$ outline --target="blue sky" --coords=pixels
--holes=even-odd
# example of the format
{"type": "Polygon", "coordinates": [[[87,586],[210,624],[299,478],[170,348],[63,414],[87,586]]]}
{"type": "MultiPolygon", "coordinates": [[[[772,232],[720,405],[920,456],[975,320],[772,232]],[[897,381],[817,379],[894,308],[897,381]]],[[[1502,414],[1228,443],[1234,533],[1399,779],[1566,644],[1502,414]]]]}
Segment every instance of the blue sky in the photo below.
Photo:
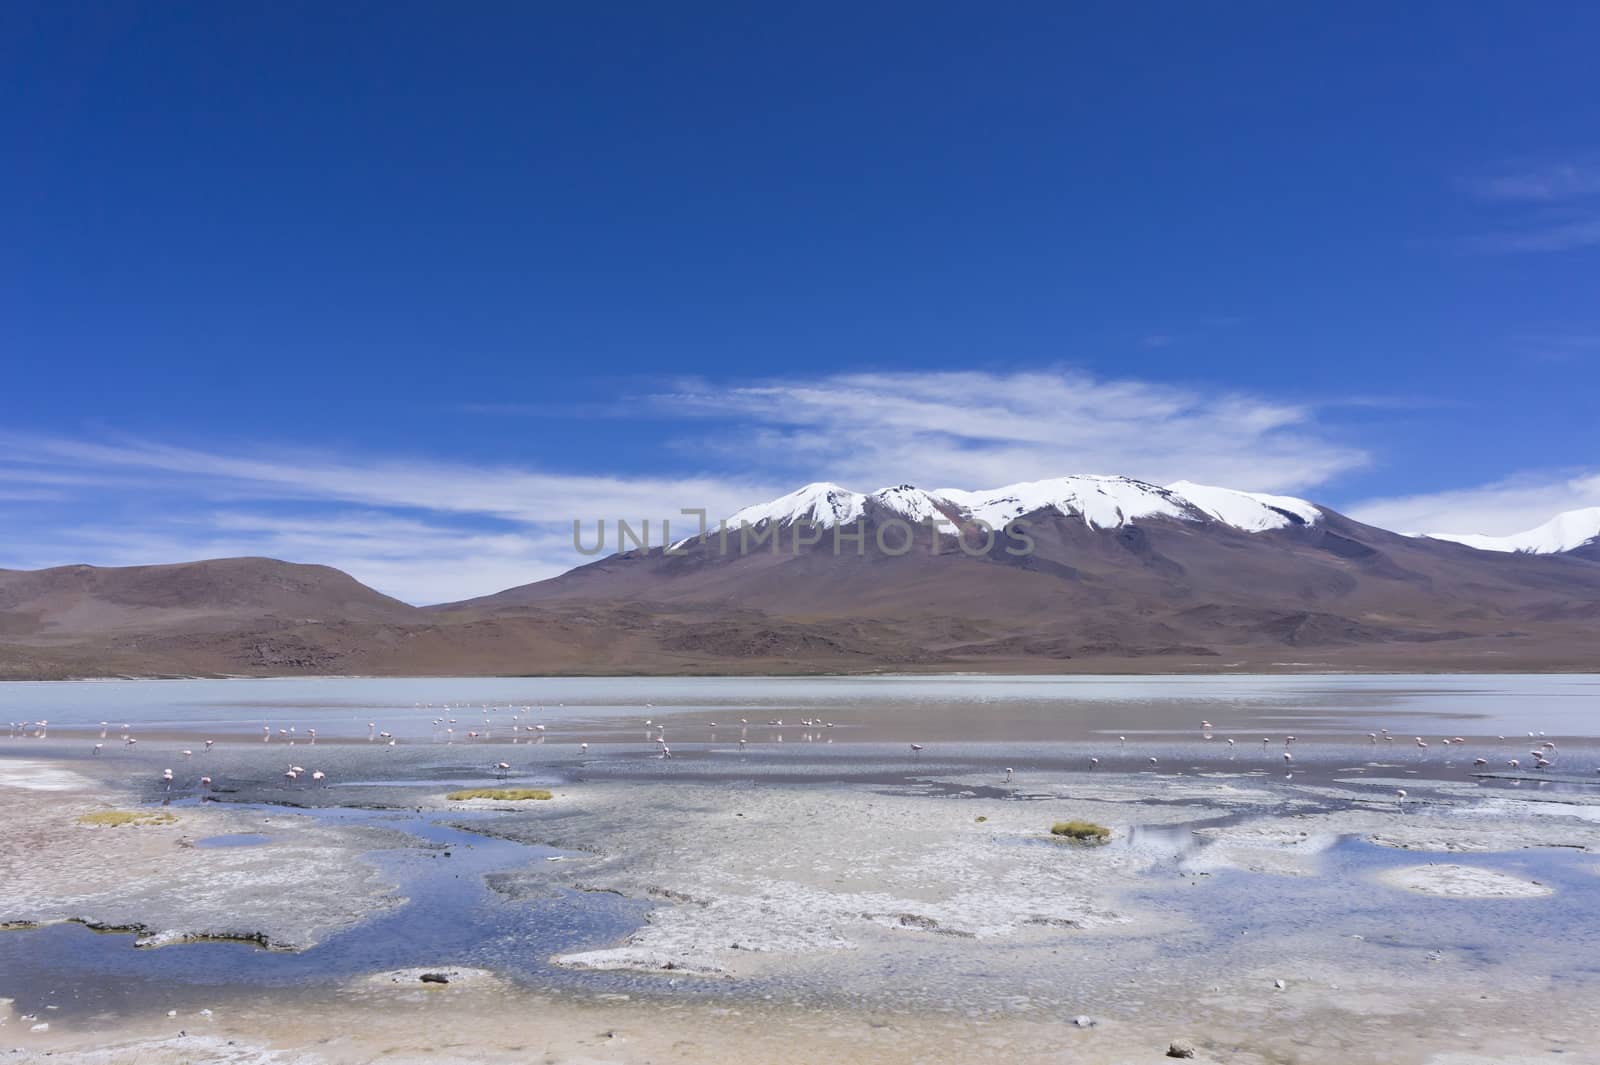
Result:
{"type": "Polygon", "coordinates": [[[1082,471],[1294,493],[1403,530],[1507,533],[1600,499],[1600,106],[1593,61],[1600,9],[1581,4],[1289,5],[917,4],[713,5],[16,4],[6,8],[0,62],[0,565],[127,564],[248,552],[331,564],[414,602],[464,597],[551,574],[569,565],[572,518],[664,516],[688,505],[730,510],[811,480],[972,488],[1082,471]]]}

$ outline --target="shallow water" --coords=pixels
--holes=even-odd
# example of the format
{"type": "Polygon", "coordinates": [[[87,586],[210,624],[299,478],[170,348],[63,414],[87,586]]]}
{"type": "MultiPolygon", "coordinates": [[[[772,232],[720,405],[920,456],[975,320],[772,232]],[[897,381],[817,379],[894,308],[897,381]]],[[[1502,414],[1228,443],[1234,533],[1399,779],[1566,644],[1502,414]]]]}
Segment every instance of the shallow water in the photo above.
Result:
{"type": "MultiPolygon", "coordinates": [[[[565,889],[507,896],[486,878],[527,868],[559,853],[488,835],[502,814],[417,812],[422,801],[452,787],[710,784],[717,787],[863,785],[939,801],[968,796],[1038,802],[1055,795],[1063,773],[1138,781],[1150,804],[1191,802],[1162,795],[1166,785],[1213,778],[1265,786],[1372,781],[1371,795],[1385,797],[1403,779],[1424,817],[1430,788],[1461,785],[1523,798],[1589,794],[1600,781],[1600,679],[1589,677],[1342,677],[260,680],[0,685],[0,720],[39,722],[0,741],[0,780],[19,759],[52,760],[110,788],[131,788],[148,803],[219,801],[267,815],[286,806],[330,822],[402,829],[422,847],[369,856],[395,875],[408,902],[298,954],[217,941],[149,949],[72,924],[0,934],[0,990],[24,1010],[66,1013],[204,1007],[251,988],[335,988],[373,971],[452,964],[492,970],[525,987],[625,993],[729,995],[983,1013],[1038,1006],[1057,1010],[1115,985],[1131,1008],[1218,966],[1268,966],[1311,936],[1324,952],[1332,935],[1371,968],[1460,964],[1534,971],[1568,983],[1594,980],[1600,939],[1600,886],[1589,855],[1547,850],[1448,858],[1518,873],[1555,885],[1552,898],[1527,901],[1434,900],[1377,884],[1376,872],[1429,857],[1336,838],[1319,851],[1319,876],[1288,877],[1224,871],[1195,875],[1187,866],[1209,846],[1192,824],[1139,828],[1115,842],[1153,861],[1128,903],[1162,918],[1161,932],[1122,934],[1115,945],[1043,932],[1003,944],[946,941],[933,968],[925,936],[895,935],[853,954],[846,976],[803,957],[737,983],[557,969],[551,955],[613,945],[647,919],[649,900],[565,889]],[[1528,752],[1530,731],[1561,746],[1547,779],[1516,781],[1478,776],[1528,752]],[[664,759],[644,720],[665,724],[674,757],[664,759]],[[1367,739],[1382,727],[1398,736],[1392,745],[1367,739]]],[[[196,840],[201,847],[272,846],[267,833],[232,833],[196,840]]],[[[1204,824],[1237,823],[1272,810],[1218,810],[1204,824]]]]}
{"type": "Polygon", "coordinates": [[[508,739],[512,715],[526,706],[525,723],[543,723],[565,737],[607,738],[665,716],[682,725],[673,740],[736,742],[741,716],[764,741],[791,740],[819,731],[838,741],[897,741],[909,736],[935,742],[1091,740],[1115,734],[1153,738],[1197,733],[1201,719],[1215,721],[1217,735],[1293,731],[1308,738],[1390,728],[1400,734],[1489,736],[1543,730],[1553,737],[1593,736],[1600,725],[1600,678],[1587,675],[1225,675],[1217,676],[1097,677],[581,678],[350,678],[0,683],[0,719],[49,722],[52,730],[97,731],[100,720],[109,723],[113,740],[124,722],[140,733],[245,737],[292,728],[303,744],[306,728],[317,728],[319,740],[366,740],[371,731],[388,731],[404,743],[443,738],[435,719],[455,717],[456,738],[484,729],[508,739]],[[835,722],[835,729],[807,730],[798,722],[807,716],[835,722]]]}
{"type": "MultiPolygon", "coordinates": [[[[64,1013],[180,1004],[200,1008],[243,988],[341,984],[364,974],[414,966],[462,966],[487,968],[532,982],[551,977],[550,954],[605,944],[636,927],[649,906],[613,895],[558,891],[544,898],[511,902],[487,888],[484,877],[563,853],[480,835],[445,824],[489,820],[496,815],[466,810],[430,816],[334,807],[312,812],[320,821],[396,828],[428,845],[421,863],[414,851],[370,854],[396,877],[407,902],[301,952],[271,951],[247,942],[203,942],[137,949],[134,935],[99,933],[73,922],[0,934],[0,996],[12,997],[26,1013],[54,1006],[64,1013]]],[[[246,807],[270,819],[275,807],[246,807]]],[[[246,833],[212,839],[239,841],[246,833]]]]}

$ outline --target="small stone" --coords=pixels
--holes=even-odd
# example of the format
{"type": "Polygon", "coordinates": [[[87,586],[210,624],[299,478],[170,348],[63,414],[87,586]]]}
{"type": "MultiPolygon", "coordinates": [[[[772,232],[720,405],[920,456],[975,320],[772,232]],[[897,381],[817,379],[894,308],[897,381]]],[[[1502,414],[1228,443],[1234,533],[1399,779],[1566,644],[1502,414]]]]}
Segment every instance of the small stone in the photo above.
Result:
{"type": "Polygon", "coordinates": [[[1174,1040],[1169,1045],[1166,1056],[1172,1058],[1188,1059],[1196,1057],[1196,1050],[1193,1044],[1183,1040],[1174,1040]]]}
{"type": "Polygon", "coordinates": [[[1093,1027],[1098,1023],[1095,1019],[1086,1015],[1079,1015],[1073,1019],[1074,1025],[1079,1028],[1088,1028],[1093,1027]]]}
{"type": "Polygon", "coordinates": [[[449,984],[449,979],[446,974],[439,972],[427,972],[421,974],[419,978],[421,982],[436,984],[449,984]]]}

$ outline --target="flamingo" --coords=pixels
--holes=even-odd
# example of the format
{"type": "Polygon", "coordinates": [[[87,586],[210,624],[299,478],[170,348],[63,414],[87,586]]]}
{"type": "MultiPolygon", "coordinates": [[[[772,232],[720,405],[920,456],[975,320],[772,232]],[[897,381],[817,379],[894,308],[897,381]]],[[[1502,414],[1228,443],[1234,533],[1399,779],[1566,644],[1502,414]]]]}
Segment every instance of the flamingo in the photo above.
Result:
{"type": "Polygon", "coordinates": [[[102,743],[95,743],[93,746],[93,754],[97,756],[101,755],[104,744],[102,743]]]}
{"type": "Polygon", "coordinates": [[[190,749],[185,749],[180,752],[182,756],[186,759],[190,759],[193,755],[193,751],[190,749]]]}
{"type": "Polygon", "coordinates": [[[503,762],[496,762],[493,767],[498,778],[504,780],[509,771],[510,767],[509,763],[503,762]]]}
{"type": "Polygon", "coordinates": [[[212,778],[209,776],[204,776],[200,778],[200,784],[203,790],[210,790],[212,783],[212,778]]]}
{"type": "Polygon", "coordinates": [[[204,741],[204,750],[207,751],[211,750],[216,740],[208,739],[204,741]]]}
{"type": "Polygon", "coordinates": [[[1158,760],[1156,757],[1152,756],[1148,759],[1149,764],[1153,767],[1157,766],[1158,760]]]}
{"type": "Polygon", "coordinates": [[[583,742],[579,744],[580,749],[580,753],[586,754],[589,748],[588,742],[583,742]]]}
{"type": "Polygon", "coordinates": [[[312,772],[311,778],[314,783],[321,783],[325,781],[327,775],[321,770],[312,772]]]}
{"type": "Polygon", "coordinates": [[[1012,782],[1014,771],[1012,767],[1007,767],[1005,770],[1005,782],[1008,783],[1012,782]]]}
{"type": "Polygon", "coordinates": [[[1089,762],[1091,769],[1096,768],[1100,763],[1100,759],[1097,757],[1090,757],[1089,762]]]}
{"type": "Polygon", "coordinates": [[[173,771],[170,769],[165,769],[162,774],[162,779],[166,787],[166,789],[170,791],[173,781],[173,771]]]}
{"type": "Polygon", "coordinates": [[[1395,794],[1398,806],[1403,812],[1404,804],[1407,798],[1407,793],[1405,789],[1396,789],[1395,794]]]}
{"type": "Polygon", "coordinates": [[[925,749],[923,745],[915,743],[910,743],[910,749],[913,753],[914,757],[919,757],[921,752],[925,749]]]}

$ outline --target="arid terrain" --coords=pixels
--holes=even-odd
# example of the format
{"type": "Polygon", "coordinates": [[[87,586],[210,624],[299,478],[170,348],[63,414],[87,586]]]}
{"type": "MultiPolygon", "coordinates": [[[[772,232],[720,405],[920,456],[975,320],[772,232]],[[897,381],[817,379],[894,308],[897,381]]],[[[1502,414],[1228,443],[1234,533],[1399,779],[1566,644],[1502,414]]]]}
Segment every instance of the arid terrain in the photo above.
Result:
{"type": "Polygon", "coordinates": [[[895,672],[1179,672],[1315,670],[1582,671],[1600,668],[1600,565],[1588,547],[1554,556],[1494,552],[1376,529],[1323,508],[1318,519],[1259,532],[1158,516],[1104,529],[1053,509],[1028,515],[1033,550],[1013,556],[997,541],[986,553],[961,550],[959,523],[937,540],[923,528],[903,553],[875,548],[883,518],[869,508],[862,521],[867,550],[837,550],[831,538],[797,546],[787,523],[768,521],[777,549],[722,547],[717,539],[613,555],[554,578],[466,602],[416,607],[382,595],[337,570],[260,558],[115,569],[75,566],[39,571],[0,571],[0,677],[19,680],[103,676],[262,675],[463,675],[895,672]]]}

